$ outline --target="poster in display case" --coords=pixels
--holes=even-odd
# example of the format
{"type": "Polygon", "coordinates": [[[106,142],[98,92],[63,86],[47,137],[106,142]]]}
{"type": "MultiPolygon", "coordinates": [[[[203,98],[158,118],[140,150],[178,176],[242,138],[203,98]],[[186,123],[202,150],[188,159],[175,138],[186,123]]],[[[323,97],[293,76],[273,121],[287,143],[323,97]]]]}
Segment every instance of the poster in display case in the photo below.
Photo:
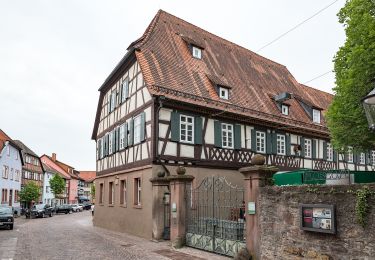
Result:
{"type": "Polygon", "coordinates": [[[335,205],[323,204],[301,204],[300,207],[301,224],[300,226],[302,230],[317,232],[336,234],[335,205]]]}

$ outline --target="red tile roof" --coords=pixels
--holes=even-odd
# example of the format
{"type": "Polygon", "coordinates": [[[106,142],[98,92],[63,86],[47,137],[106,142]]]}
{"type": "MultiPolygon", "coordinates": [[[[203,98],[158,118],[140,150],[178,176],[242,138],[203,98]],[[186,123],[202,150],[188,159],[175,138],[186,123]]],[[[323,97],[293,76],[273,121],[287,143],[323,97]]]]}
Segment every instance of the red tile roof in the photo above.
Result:
{"type": "Polygon", "coordinates": [[[96,177],[96,171],[80,171],[78,176],[86,182],[92,182],[96,177]]]}
{"type": "Polygon", "coordinates": [[[270,96],[274,96],[283,92],[288,92],[305,100],[308,104],[327,109],[332,99],[332,95],[298,83],[285,66],[270,60],[240,46],[208,32],[181,19],[163,11],[159,11],[142,37],[132,45],[136,50],[136,55],[141,67],[145,81],[151,93],[155,95],[162,95],[172,99],[183,101],[203,106],[217,108],[218,106],[225,110],[246,115],[264,120],[278,123],[295,125],[304,128],[312,129],[324,133],[329,133],[323,121],[322,125],[313,124],[311,119],[295,100],[291,100],[291,111],[288,117],[283,116],[274,104],[270,96]],[[221,82],[225,85],[231,86],[229,102],[220,100],[211,81],[221,82]],[[192,57],[188,44],[186,39],[204,46],[201,60],[192,57]]]}

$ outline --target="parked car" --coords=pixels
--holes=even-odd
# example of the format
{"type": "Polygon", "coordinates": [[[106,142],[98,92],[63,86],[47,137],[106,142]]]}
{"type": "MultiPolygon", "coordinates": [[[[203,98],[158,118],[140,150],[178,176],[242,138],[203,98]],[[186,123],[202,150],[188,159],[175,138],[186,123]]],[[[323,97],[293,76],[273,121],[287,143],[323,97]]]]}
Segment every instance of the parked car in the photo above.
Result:
{"type": "Polygon", "coordinates": [[[14,218],[13,211],[12,207],[6,206],[0,206],[0,227],[6,226],[11,230],[13,229],[14,223],[14,218]]]}
{"type": "Polygon", "coordinates": [[[71,205],[72,207],[73,212],[82,212],[83,211],[83,207],[81,205],[77,204],[73,204],[71,205]]]}
{"type": "Polygon", "coordinates": [[[62,204],[64,205],[60,205],[55,208],[56,215],[58,213],[63,213],[68,214],[69,212],[69,214],[73,212],[72,206],[67,204],[62,204]]]}
{"type": "Polygon", "coordinates": [[[82,205],[83,209],[86,210],[90,210],[92,206],[90,203],[84,203],[79,205],[82,205]]]}
{"type": "Polygon", "coordinates": [[[53,215],[54,208],[51,206],[47,204],[37,204],[32,207],[30,213],[31,213],[31,217],[41,217],[43,218],[47,216],[52,217],[53,215]]]}
{"type": "Polygon", "coordinates": [[[94,216],[94,211],[95,205],[93,205],[92,204],[91,209],[92,216],[94,216]]]}

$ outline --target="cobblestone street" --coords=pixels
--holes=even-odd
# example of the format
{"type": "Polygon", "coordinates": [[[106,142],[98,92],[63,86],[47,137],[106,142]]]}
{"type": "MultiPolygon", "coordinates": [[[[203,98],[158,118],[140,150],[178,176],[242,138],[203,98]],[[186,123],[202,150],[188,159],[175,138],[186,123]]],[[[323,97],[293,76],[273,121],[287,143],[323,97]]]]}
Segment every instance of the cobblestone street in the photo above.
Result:
{"type": "Polygon", "coordinates": [[[26,220],[24,217],[16,219],[14,230],[0,229],[0,259],[96,259],[190,259],[211,259],[216,260],[228,258],[189,248],[184,248],[179,250],[175,250],[170,247],[168,242],[155,242],[121,233],[114,232],[99,228],[93,227],[91,214],[87,211],[81,213],[56,215],[51,218],[26,220]]]}

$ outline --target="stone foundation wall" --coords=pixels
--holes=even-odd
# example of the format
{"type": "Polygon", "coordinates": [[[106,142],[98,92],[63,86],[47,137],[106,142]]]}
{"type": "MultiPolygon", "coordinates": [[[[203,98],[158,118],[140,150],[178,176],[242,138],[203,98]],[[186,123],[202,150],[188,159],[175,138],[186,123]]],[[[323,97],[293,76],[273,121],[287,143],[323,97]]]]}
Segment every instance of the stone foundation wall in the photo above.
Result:
{"type": "MultiPolygon", "coordinates": [[[[345,186],[289,186],[283,187],[271,186],[261,188],[257,211],[260,213],[261,245],[261,251],[262,259],[298,259],[302,258],[315,259],[375,259],[375,201],[373,197],[368,201],[371,206],[368,216],[368,224],[365,229],[357,223],[355,210],[356,200],[356,195],[349,190],[354,191],[364,186],[357,185],[345,186]],[[337,233],[336,235],[305,231],[300,229],[300,217],[299,204],[336,204],[336,213],[337,233]]],[[[375,191],[375,185],[369,185],[370,190],[375,191]]]]}

